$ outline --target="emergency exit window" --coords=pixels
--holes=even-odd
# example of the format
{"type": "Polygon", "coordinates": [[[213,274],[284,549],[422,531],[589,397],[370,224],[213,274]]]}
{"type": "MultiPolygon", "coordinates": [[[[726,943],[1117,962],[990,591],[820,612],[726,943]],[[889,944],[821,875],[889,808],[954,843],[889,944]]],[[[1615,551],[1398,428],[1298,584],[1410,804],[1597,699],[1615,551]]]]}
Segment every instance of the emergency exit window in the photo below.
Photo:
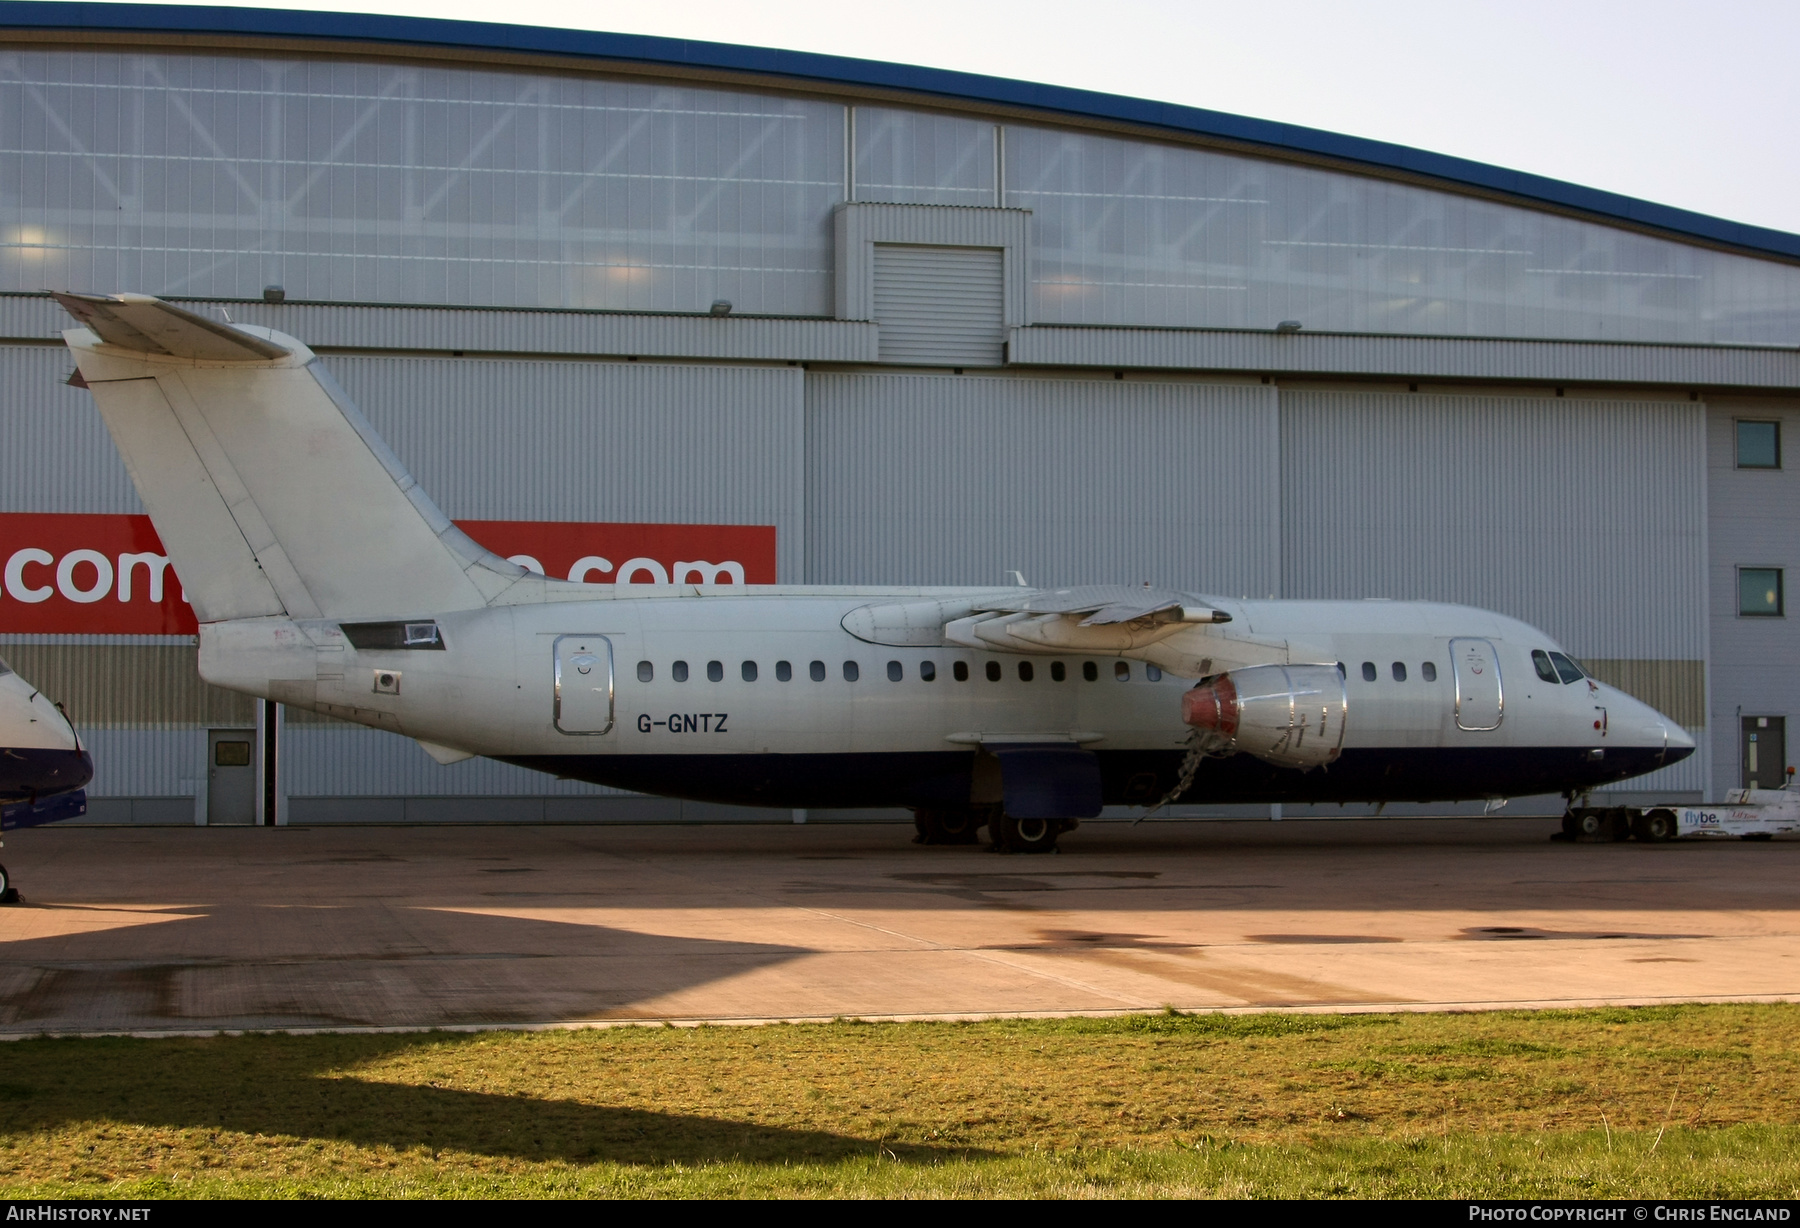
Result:
{"type": "Polygon", "coordinates": [[[1739,614],[1746,617],[1779,617],[1784,615],[1783,570],[1778,568],[1761,568],[1743,567],[1738,569],[1739,587],[1739,614]]]}
{"type": "Polygon", "coordinates": [[[1737,434],[1737,467],[1748,469],[1777,469],[1781,468],[1779,421],[1740,420],[1736,422],[1737,434]]]}

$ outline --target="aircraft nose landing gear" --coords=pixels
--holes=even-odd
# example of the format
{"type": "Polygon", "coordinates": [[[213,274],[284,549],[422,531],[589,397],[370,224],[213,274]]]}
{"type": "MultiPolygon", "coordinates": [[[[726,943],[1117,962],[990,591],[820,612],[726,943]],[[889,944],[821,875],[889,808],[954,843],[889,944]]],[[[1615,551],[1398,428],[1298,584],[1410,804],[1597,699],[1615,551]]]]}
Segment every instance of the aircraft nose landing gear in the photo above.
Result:
{"type": "Polygon", "coordinates": [[[0,864],[0,904],[9,904],[22,902],[17,890],[12,884],[5,866],[0,864]]]}

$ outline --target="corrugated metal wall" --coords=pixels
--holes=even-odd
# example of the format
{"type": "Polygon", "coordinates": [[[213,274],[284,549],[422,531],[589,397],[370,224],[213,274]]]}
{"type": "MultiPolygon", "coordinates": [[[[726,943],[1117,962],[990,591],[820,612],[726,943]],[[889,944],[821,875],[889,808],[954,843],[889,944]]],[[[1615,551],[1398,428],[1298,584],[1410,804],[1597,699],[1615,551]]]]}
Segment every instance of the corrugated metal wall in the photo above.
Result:
{"type": "Polygon", "coordinates": [[[1792,400],[1744,399],[1709,406],[1707,448],[1711,583],[1713,627],[1712,698],[1714,765],[1711,797],[1741,785],[1740,717],[1779,716],[1786,718],[1789,763],[1800,763],[1800,660],[1795,651],[1794,619],[1800,612],[1800,488],[1793,471],[1800,466],[1800,404],[1792,400]],[[1745,566],[1784,568],[1786,618],[1744,617],[1739,615],[1737,569],[1745,566]],[[1736,468],[1736,422],[1741,419],[1778,422],[1782,446],[1782,470],[1736,468]]]}
{"type": "Polygon", "coordinates": [[[798,579],[802,538],[803,373],[799,368],[396,356],[335,356],[327,364],[416,478],[451,518],[776,525],[779,575],[783,581],[798,579]]]}
{"type": "Polygon", "coordinates": [[[1233,594],[1273,592],[1278,577],[1277,430],[1275,389],[1249,384],[870,372],[813,374],[807,381],[807,548],[809,581],[825,583],[983,584],[1004,582],[1005,569],[1021,569],[1034,584],[1153,581],[1233,594]]]}
{"type": "MultiPolygon", "coordinates": [[[[1700,706],[1692,692],[1708,652],[1704,405],[1683,401],[1606,401],[1283,390],[1281,398],[1282,595],[1289,597],[1383,597],[1456,602],[1496,610],[1542,628],[1578,657],[1606,661],[1599,671],[1628,688],[1654,681],[1660,697],[1692,719],[1700,706]]],[[[1631,788],[1702,788],[1703,754],[1631,788]]]]}

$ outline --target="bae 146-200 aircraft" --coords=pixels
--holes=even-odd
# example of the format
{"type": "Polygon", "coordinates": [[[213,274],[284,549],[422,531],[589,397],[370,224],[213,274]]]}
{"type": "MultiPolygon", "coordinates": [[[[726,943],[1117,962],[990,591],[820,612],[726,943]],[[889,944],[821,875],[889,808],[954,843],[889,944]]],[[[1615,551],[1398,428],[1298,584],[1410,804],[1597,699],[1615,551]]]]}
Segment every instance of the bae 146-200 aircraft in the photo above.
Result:
{"type": "Polygon", "coordinates": [[[278,331],[211,320],[144,295],[56,295],[81,325],[64,336],[133,479],[200,621],[200,671],[209,683],[412,737],[442,764],[481,755],[571,778],[667,796],[779,808],[911,807],[926,842],[968,840],[985,823],[997,848],[1038,852],[1107,803],[1456,800],[1584,791],[1684,759],[1694,743],[1671,719],[1588,676],[1541,631],[1499,614],[1449,604],[1230,600],[1145,587],[861,588],[810,586],[591,585],[547,579],[494,555],[457,530],[421,489],[306,345],[278,331]]]}

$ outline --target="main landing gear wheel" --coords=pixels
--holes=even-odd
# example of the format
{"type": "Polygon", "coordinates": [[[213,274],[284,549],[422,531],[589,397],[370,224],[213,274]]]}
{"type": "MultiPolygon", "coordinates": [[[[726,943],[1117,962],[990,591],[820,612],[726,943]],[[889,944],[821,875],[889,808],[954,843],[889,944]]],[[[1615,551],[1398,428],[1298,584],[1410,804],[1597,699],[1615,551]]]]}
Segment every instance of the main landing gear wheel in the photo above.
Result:
{"type": "Polygon", "coordinates": [[[1678,824],[1674,812],[1664,809],[1657,809],[1649,812],[1643,816],[1638,825],[1638,838],[1645,842],[1663,842],[1671,840],[1676,836],[1678,824]]]}
{"type": "Polygon", "coordinates": [[[969,845],[977,842],[979,828],[988,820],[982,810],[975,807],[947,807],[943,808],[921,808],[914,811],[914,819],[917,832],[914,843],[927,845],[969,845]]]}
{"type": "Polygon", "coordinates": [[[1005,853],[1048,853],[1056,851],[1056,841],[1063,830],[1074,825],[1068,820],[1033,818],[1018,818],[1001,812],[989,825],[994,850],[1005,853]]]}

